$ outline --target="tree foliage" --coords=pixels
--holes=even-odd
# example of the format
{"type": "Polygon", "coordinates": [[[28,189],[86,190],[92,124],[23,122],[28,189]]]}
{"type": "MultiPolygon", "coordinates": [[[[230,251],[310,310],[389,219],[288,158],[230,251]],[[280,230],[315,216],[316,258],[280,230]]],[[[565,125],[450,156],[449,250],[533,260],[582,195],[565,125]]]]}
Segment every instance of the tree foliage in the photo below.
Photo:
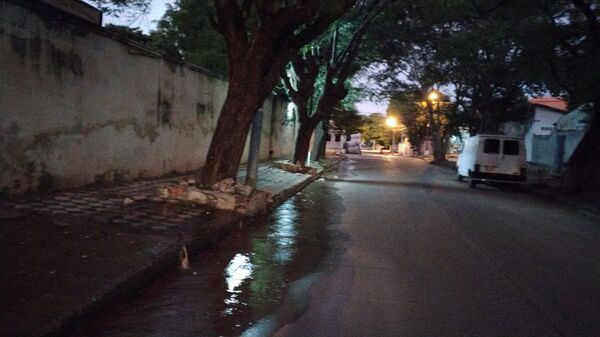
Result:
{"type": "Polygon", "coordinates": [[[391,144],[392,135],[390,130],[385,124],[386,116],[380,113],[374,113],[365,117],[361,126],[359,129],[361,133],[361,138],[368,142],[375,142],[381,145],[386,145],[391,144]]]}
{"type": "Polygon", "coordinates": [[[571,159],[569,170],[579,172],[571,176],[587,185],[600,186],[600,163],[596,160],[600,155],[597,144],[600,140],[600,76],[600,3],[596,0],[461,0],[454,1],[434,0],[413,1],[407,0],[392,7],[386,12],[389,18],[388,23],[397,25],[396,30],[389,27],[380,29],[381,43],[375,47],[387,68],[383,75],[387,78],[387,89],[405,90],[411,87],[445,87],[455,102],[454,117],[474,131],[497,131],[499,123],[509,120],[526,120],[531,117],[526,95],[547,94],[566,96],[573,107],[589,102],[595,113],[589,131],[571,159]]]}
{"type": "Polygon", "coordinates": [[[363,125],[364,121],[364,117],[358,113],[357,109],[350,108],[348,109],[341,105],[339,105],[333,110],[336,111],[332,114],[331,119],[332,123],[331,124],[330,131],[335,134],[344,134],[348,135],[360,132],[360,130],[363,125]]]}
{"type": "Polygon", "coordinates": [[[93,4],[100,10],[115,17],[119,17],[123,15],[133,17],[148,14],[152,0],[86,0],[93,4]]]}
{"type": "Polygon", "coordinates": [[[178,0],[172,5],[168,5],[166,13],[158,23],[157,28],[151,35],[154,46],[164,51],[169,55],[193,63],[220,74],[227,74],[227,50],[223,36],[217,32],[211,24],[209,14],[213,9],[207,1],[187,0],[178,0]]]}
{"type": "Polygon", "coordinates": [[[228,93],[221,112],[202,172],[202,178],[205,183],[211,183],[224,178],[235,177],[243,151],[245,140],[252,118],[278,82],[280,76],[286,65],[299,51],[305,45],[320,35],[335,21],[354,5],[357,0],[339,0],[335,1],[311,0],[286,1],[280,0],[256,1],[214,0],[214,16],[211,20],[212,25],[224,37],[228,59],[228,76],[229,82],[228,93]]]}
{"type": "Polygon", "coordinates": [[[341,122],[349,121],[350,114],[348,109],[339,108],[348,95],[350,84],[349,79],[355,74],[359,67],[356,61],[364,35],[371,21],[380,9],[381,1],[366,1],[352,10],[348,16],[338,21],[320,38],[305,46],[301,52],[293,58],[288,68],[282,76],[288,96],[298,107],[300,126],[296,141],[293,163],[305,164],[310,144],[310,139],[314,130],[320,122],[329,120],[332,116],[339,113],[345,115],[340,117],[341,122]]]}
{"type": "Polygon", "coordinates": [[[406,1],[387,11],[389,22],[397,27],[393,31],[390,27],[381,32],[384,42],[376,47],[385,65],[384,71],[378,77],[390,91],[413,91],[425,88],[441,87],[454,96],[455,106],[453,111],[455,116],[473,132],[496,132],[501,123],[510,120],[525,120],[528,116],[527,101],[525,95],[528,83],[520,73],[526,70],[517,49],[511,41],[502,37],[502,31],[506,28],[504,23],[477,20],[480,15],[472,1],[406,1]],[[390,34],[385,31],[399,32],[399,34],[390,34]]]}

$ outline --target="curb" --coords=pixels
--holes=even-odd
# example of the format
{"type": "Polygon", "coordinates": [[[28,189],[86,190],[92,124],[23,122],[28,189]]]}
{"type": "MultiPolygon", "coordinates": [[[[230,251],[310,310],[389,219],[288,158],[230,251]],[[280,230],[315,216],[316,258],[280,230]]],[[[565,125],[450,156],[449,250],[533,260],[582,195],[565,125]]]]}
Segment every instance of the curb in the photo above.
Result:
{"type": "Polygon", "coordinates": [[[553,195],[543,193],[531,188],[527,188],[522,191],[533,197],[546,201],[561,205],[567,207],[576,212],[593,220],[600,220],[600,209],[594,209],[593,207],[583,206],[575,202],[570,202],[553,195]]]}
{"type": "Polygon", "coordinates": [[[92,300],[79,311],[69,312],[56,318],[49,330],[41,335],[49,337],[68,335],[84,322],[88,321],[98,314],[114,305],[131,297],[177,265],[179,261],[179,253],[182,246],[186,246],[190,255],[206,249],[224,239],[237,226],[245,226],[270,213],[277,207],[313,182],[320,178],[324,172],[339,164],[344,158],[340,158],[317,170],[317,174],[309,177],[301,183],[292,186],[273,196],[273,203],[266,211],[251,217],[239,215],[235,215],[220,223],[211,224],[209,230],[202,233],[195,234],[167,248],[149,264],[142,267],[122,280],[116,280],[110,288],[105,290],[99,297],[92,300]]]}
{"type": "Polygon", "coordinates": [[[273,208],[277,207],[286,200],[290,198],[298,192],[302,190],[308,186],[308,185],[317,180],[326,172],[331,169],[337,167],[341,161],[346,158],[342,157],[341,158],[337,158],[327,165],[321,169],[317,169],[317,174],[308,178],[308,179],[301,183],[297,185],[291,187],[285,190],[278,195],[273,198],[274,202],[268,211],[269,214],[273,208]]]}

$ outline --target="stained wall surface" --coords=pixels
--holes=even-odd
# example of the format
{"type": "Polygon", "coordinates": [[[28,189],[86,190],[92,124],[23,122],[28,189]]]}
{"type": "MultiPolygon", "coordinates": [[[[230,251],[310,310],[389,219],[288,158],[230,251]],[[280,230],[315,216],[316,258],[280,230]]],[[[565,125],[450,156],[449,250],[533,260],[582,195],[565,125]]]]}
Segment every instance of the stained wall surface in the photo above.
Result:
{"type": "MultiPolygon", "coordinates": [[[[20,191],[51,187],[70,188],[101,181],[119,181],[194,170],[203,166],[218,117],[227,92],[227,82],[206,70],[189,64],[169,61],[160,54],[135,43],[115,36],[95,26],[33,1],[0,0],[0,189],[7,191],[20,191]]],[[[261,158],[291,156],[296,129],[295,117],[287,114],[287,102],[277,98],[270,98],[265,102],[261,146],[261,158]]]]}

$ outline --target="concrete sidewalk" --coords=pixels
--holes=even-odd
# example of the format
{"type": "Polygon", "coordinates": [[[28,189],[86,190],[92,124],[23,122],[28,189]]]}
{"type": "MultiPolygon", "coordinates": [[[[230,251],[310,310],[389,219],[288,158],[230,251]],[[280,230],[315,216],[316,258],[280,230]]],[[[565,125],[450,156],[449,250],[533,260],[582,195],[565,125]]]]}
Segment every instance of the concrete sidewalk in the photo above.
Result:
{"type": "MultiPolygon", "coordinates": [[[[168,178],[126,183],[121,185],[102,188],[93,187],[43,196],[35,196],[25,199],[0,201],[0,288],[0,336],[30,336],[59,335],[69,331],[79,320],[98,310],[135,293],[165,271],[178,266],[180,248],[185,244],[190,252],[207,246],[221,239],[233,228],[252,220],[231,212],[219,211],[178,203],[165,202],[155,196],[155,189],[159,186],[193,176],[187,175],[168,178]],[[134,203],[124,203],[125,198],[133,199],[134,203]]],[[[261,164],[258,179],[258,189],[271,191],[276,204],[283,201],[318,177],[326,169],[320,166],[317,176],[287,172],[261,164]]],[[[241,171],[238,179],[245,175],[241,171]]]]}

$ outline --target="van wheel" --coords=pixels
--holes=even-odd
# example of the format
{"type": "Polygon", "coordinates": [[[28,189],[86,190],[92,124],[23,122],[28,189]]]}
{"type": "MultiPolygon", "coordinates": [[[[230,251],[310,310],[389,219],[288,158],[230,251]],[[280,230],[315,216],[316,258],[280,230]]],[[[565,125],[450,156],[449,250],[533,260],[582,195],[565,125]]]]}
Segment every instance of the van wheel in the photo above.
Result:
{"type": "Polygon", "coordinates": [[[471,188],[475,188],[477,183],[476,180],[472,179],[471,179],[469,187],[471,188]]]}
{"type": "Polygon", "coordinates": [[[457,180],[460,182],[463,182],[464,181],[464,177],[462,175],[458,174],[457,176],[457,180]]]}

